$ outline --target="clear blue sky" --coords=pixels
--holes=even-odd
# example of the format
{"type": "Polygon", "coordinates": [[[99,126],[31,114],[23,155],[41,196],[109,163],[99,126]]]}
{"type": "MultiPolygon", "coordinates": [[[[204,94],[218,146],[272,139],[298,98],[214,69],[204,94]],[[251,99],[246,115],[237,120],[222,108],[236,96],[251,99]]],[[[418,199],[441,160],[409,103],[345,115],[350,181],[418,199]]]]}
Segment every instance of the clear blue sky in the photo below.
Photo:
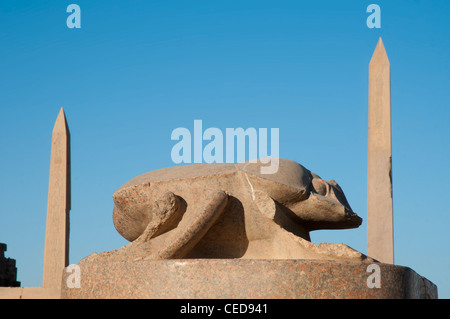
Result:
{"type": "Polygon", "coordinates": [[[75,263],[91,253],[116,249],[128,243],[115,231],[112,221],[113,194],[123,183],[145,172],[174,165],[169,154],[175,142],[169,138],[176,127],[193,129],[194,119],[202,119],[204,128],[280,128],[280,157],[297,161],[325,179],[335,179],[342,187],[352,207],[365,221],[357,230],[319,231],[312,233],[312,242],[343,242],[362,252],[366,253],[368,64],[379,37],[383,39],[391,63],[395,257],[396,264],[410,267],[438,285],[440,297],[450,298],[450,211],[448,201],[450,173],[449,158],[450,124],[450,1],[411,1],[253,1],[95,1],[77,0],[69,1],[1,0],[0,6],[0,241],[8,245],[7,257],[16,259],[21,286],[41,286],[42,276],[49,165],[52,128],[60,107],[64,106],[72,138],[72,200],[70,246],[70,263],[75,263]],[[381,29],[368,29],[366,6],[372,2],[381,6],[381,29]],[[66,8],[71,2],[81,6],[81,29],[68,29],[66,8]]]}

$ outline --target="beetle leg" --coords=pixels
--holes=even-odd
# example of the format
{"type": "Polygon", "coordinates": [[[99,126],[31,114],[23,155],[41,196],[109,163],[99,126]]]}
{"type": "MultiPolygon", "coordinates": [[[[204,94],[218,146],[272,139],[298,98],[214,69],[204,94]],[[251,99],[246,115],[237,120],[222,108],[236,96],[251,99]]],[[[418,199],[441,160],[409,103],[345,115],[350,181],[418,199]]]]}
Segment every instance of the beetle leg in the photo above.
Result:
{"type": "MultiPolygon", "coordinates": [[[[192,205],[188,205],[188,210],[193,210],[192,213],[192,217],[184,227],[177,227],[165,246],[159,249],[144,259],[162,259],[183,258],[200,240],[217,220],[226,208],[228,200],[227,194],[224,191],[214,190],[212,192],[206,193],[194,203],[192,205]]],[[[186,212],[185,215],[191,215],[186,212]]]]}
{"type": "Polygon", "coordinates": [[[158,200],[154,204],[152,208],[152,217],[149,223],[143,233],[139,237],[136,241],[140,243],[144,242],[148,242],[151,238],[155,237],[166,231],[171,226],[175,223],[180,214],[180,203],[178,198],[171,192],[167,192],[158,200]]]}

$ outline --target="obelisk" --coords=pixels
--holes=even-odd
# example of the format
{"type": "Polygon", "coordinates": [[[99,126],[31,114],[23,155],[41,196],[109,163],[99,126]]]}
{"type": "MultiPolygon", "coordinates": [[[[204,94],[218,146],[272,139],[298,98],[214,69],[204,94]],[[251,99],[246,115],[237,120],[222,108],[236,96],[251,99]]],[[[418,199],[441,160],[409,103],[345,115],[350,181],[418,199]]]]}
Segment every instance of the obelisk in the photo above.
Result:
{"type": "Polygon", "coordinates": [[[63,270],[68,264],[69,231],[70,191],[70,136],[63,108],[61,108],[53,129],[52,138],[48,196],[48,201],[45,242],[44,257],[43,288],[61,288],[61,283],[63,270]]]}
{"type": "Polygon", "coordinates": [[[367,255],[384,263],[394,263],[393,239],[393,215],[392,170],[391,133],[391,108],[390,85],[390,65],[381,37],[376,47],[369,65],[369,91],[368,134],[368,197],[367,236],[367,255]]]}

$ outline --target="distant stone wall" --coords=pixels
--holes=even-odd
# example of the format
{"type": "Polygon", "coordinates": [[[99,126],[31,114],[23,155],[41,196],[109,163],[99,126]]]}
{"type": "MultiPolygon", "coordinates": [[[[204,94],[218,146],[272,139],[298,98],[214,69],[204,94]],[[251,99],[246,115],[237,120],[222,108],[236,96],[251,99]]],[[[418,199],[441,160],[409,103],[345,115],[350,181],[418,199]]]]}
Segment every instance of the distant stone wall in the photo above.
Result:
{"type": "Polygon", "coordinates": [[[10,258],[5,258],[4,253],[7,249],[7,245],[3,243],[0,243],[0,287],[20,287],[20,282],[17,281],[17,269],[15,264],[15,260],[10,258]]]}

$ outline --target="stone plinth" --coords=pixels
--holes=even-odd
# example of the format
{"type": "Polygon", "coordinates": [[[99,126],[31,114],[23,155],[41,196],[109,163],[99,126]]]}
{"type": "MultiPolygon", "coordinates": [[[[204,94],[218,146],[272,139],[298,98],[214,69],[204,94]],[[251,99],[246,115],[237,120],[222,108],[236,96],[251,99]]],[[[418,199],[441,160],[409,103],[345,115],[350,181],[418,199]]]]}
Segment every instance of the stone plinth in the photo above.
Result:
{"type": "Polygon", "coordinates": [[[80,262],[81,274],[81,288],[67,288],[65,274],[63,279],[62,298],[134,298],[175,299],[179,298],[198,299],[210,298],[215,299],[250,298],[254,299],[271,298],[387,298],[437,298],[437,287],[432,283],[409,268],[390,264],[376,263],[380,266],[381,288],[368,288],[367,279],[372,273],[366,271],[370,263],[314,260],[260,260],[238,259],[179,259],[177,260],[148,260],[86,263],[80,262]]]}

